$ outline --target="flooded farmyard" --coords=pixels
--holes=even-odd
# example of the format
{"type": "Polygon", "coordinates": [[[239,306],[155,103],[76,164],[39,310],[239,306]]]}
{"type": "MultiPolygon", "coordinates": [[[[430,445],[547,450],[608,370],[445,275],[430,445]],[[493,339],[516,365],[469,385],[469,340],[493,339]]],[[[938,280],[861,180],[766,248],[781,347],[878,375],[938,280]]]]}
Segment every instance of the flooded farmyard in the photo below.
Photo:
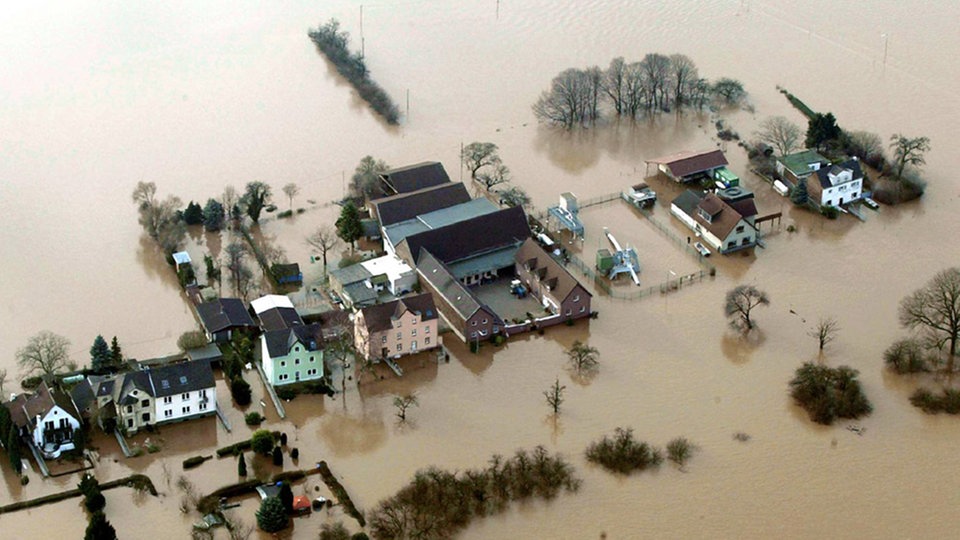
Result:
{"type": "MultiPolygon", "coordinates": [[[[397,166],[429,160],[442,162],[453,181],[470,179],[459,167],[460,144],[491,140],[536,209],[544,209],[569,190],[584,199],[621,191],[644,179],[645,160],[683,150],[722,147],[733,170],[755,194],[760,214],[783,212],[781,225],[765,228],[765,248],[709,258],[717,273],[684,287],[630,301],[612,297],[575,272],[592,293],[596,319],[521,335],[474,353],[450,333],[443,337],[450,361],[425,353],[401,360],[402,378],[381,366],[333,397],[301,396],[285,404],[287,417],[279,420],[259,379],[252,375],[252,406],[237,409],[219,371],[215,387],[231,433],[213,418],[168,425],[128,440],[159,449],[126,459],[114,438],[97,434],[94,470],[101,483],[139,472],[152,478],[158,497],[123,488],[105,491],[107,516],[122,538],[187,537],[200,515],[180,512],[182,474],[203,494],[238,480],[235,459],[215,459],[184,472],[183,460],[250,437],[243,413],[261,410],[268,428],[285,432],[301,456],[286,471],[325,460],[361,510],[370,510],[430,464],[456,471],[485,465],[490,456],[541,445],[568,458],[583,481],[579,492],[510,506],[504,513],[472,521],[459,538],[813,537],[948,537],[959,486],[952,478],[960,425],[955,417],[922,413],[908,402],[918,380],[890,374],[881,359],[888,344],[906,333],[896,320],[899,300],[958,259],[956,153],[958,114],[955,5],[883,2],[869,7],[818,2],[798,6],[755,1],[562,3],[545,1],[448,5],[439,1],[363,4],[362,34],[368,68],[405,113],[399,126],[390,128],[374,116],[307,38],[305,31],[335,16],[359,47],[361,2],[298,3],[279,8],[248,4],[121,6],[101,4],[12,8],[4,21],[0,111],[7,127],[0,136],[0,213],[4,218],[4,257],[0,259],[0,366],[10,373],[4,392],[20,391],[16,351],[42,329],[68,337],[72,360],[85,365],[94,336],[117,337],[126,355],[143,359],[175,353],[180,333],[198,328],[191,307],[154,242],[143,235],[130,195],[138,181],[156,182],[159,195],[201,202],[256,179],[272,185],[281,211],[288,207],[279,187],[294,181],[302,188],[295,205],[307,210],[285,220],[269,215],[252,231],[304,267],[304,287],[293,300],[309,304],[311,287],[323,274],[303,239],[320,225],[333,223],[354,167],[367,154],[397,166]],[[929,185],[922,200],[869,213],[864,223],[848,215],[832,221],[793,206],[750,172],[745,150],[715,137],[717,116],[747,139],[767,115],[806,123],[776,87],[784,86],[818,111],[832,111],[844,128],[931,137],[933,147],[923,171],[929,185]],[[638,62],[647,52],[686,53],[706,78],[738,78],[749,93],[747,109],[657,114],[655,118],[566,132],[538,125],[530,107],[556,74],[569,67],[605,66],[617,55],[638,62]],[[871,416],[826,427],[815,424],[789,398],[787,383],[805,361],[855,367],[874,408],[871,416]],[[632,427],[639,438],[658,445],[684,435],[700,449],[682,471],[671,465],[625,477],[611,475],[583,458],[586,445],[619,426],[632,427]],[[766,290],[771,304],[756,311],[758,328],[745,339],[728,327],[722,309],[726,291],[742,283],[766,290]],[[600,369],[587,385],[573,380],[564,353],[576,340],[600,352],[600,369]],[[808,332],[820,317],[836,317],[842,330],[821,356],[808,332]],[[553,418],[542,393],[556,378],[568,387],[560,416],[553,418]],[[396,420],[393,398],[414,392],[420,401],[403,424],[396,420]]],[[[591,265],[604,228],[639,250],[643,287],[701,266],[622,202],[584,209],[586,237],[576,252],[591,265]]],[[[88,519],[79,498],[0,516],[3,537],[82,536],[88,519]]],[[[34,469],[23,487],[4,459],[0,504],[30,499],[76,487],[78,474],[43,479],[34,469]]],[[[668,211],[679,189],[661,176],[647,180],[660,197],[651,217],[682,239],[690,234],[668,211]]],[[[339,506],[294,521],[289,538],[315,537],[322,522],[343,521],[352,532],[361,529],[339,506]]],[[[185,246],[196,261],[229,245],[229,236],[192,231],[185,246]]],[[[332,496],[318,476],[294,485],[295,494],[332,496]]],[[[251,474],[263,479],[279,471],[269,459],[248,457],[251,474]]],[[[259,500],[251,495],[230,513],[252,525],[259,500]]]]}

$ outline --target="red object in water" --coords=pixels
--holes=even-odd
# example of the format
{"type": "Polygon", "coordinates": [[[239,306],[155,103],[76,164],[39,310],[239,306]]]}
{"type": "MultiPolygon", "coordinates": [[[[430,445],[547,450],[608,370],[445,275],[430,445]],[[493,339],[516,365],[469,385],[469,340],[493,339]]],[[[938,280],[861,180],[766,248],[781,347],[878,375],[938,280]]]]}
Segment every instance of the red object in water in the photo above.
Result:
{"type": "Polygon", "coordinates": [[[299,496],[295,496],[293,502],[293,508],[294,512],[299,513],[309,513],[311,509],[311,504],[309,498],[305,496],[301,495],[299,496]]]}

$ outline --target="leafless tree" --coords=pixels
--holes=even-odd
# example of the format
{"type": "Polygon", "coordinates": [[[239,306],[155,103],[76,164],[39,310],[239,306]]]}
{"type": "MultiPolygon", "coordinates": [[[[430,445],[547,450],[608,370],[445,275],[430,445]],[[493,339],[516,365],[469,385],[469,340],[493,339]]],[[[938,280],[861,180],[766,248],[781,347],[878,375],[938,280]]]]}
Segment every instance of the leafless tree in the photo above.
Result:
{"type": "Polygon", "coordinates": [[[353,197],[362,199],[380,191],[380,182],[379,175],[389,169],[388,165],[385,161],[376,159],[369,155],[362,158],[355,169],[354,173],[351,178],[350,190],[353,197]]]}
{"type": "Polygon", "coordinates": [[[626,104],[626,65],[622,56],[613,59],[604,74],[601,83],[601,88],[612,104],[617,117],[623,115],[627,109],[626,104]]]}
{"type": "Polygon", "coordinates": [[[808,334],[810,336],[818,340],[819,348],[822,352],[826,345],[833,341],[840,329],[838,322],[833,317],[828,317],[826,318],[821,318],[816,325],[808,334]]]}
{"type": "Polygon", "coordinates": [[[501,159],[498,154],[498,148],[496,144],[489,142],[473,142],[463,147],[461,154],[461,159],[464,165],[470,173],[472,180],[478,180],[478,172],[481,168],[488,167],[495,167],[501,164],[501,159]]]}
{"type": "Polygon", "coordinates": [[[25,376],[37,375],[50,376],[58,372],[76,369],[76,364],[70,361],[68,351],[70,342],[64,337],[49,331],[42,331],[36,335],[30,338],[27,345],[17,351],[16,356],[18,364],[25,376]]]}
{"type": "Polygon", "coordinates": [[[751,313],[753,309],[759,306],[769,305],[769,299],[766,293],[751,285],[739,285],[726,294],[724,310],[726,315],[730,320],[731,327],[747,332],[754,328],[755,324],[751,317],[751,313]]]}
{"type": "Polygon", "coordinates": [[[548,405],[556,416],[559,412],[559,410],[564,400],[563,393],[567,387],[559,383],[559,378],[557,378],[554,384],[549,387],[543,394],[545,397],[548,405]]]}
{"type": "Polygon", "coordinates": [[[670,81],[670,60],[667,56],[656,53],[648,53],[640,63],[644,77],[644,83],[646,88],[647,100],[646,104],[648,111],[655,108],[662,109],[665,105],[668,88],[670,81]]]}
{"type": "Polygon", "coordinates": [[[636,118],[648,100],[647,91],[644,81],[643,66],[638,62],[625,65],[624,76],[624,106],[625,114],[632,118],[636,118]]]}
{"type": "Polygon", "coordinates": [[[290,204],[290,209],[292,212],[293,206],[293,200],[300,192],[299,186],[295,183],[288,183],[282,187],[282,190],[289,200],[290,204]]]}
{"type": "Polygon", "coordinates": [[[327,256],[328,252],[338,245],[340,241],[335,229],[328,225],[324,225],[317,228],[310,236],[306,238],[306,243],[321,252],[324,271],[324,275],[326,275],[327,265],[327,256]]]}
{"type": "Polygon", "coordinates": [[[596,348],[585,344],[577,340],[571,346],[566,352],[570,366],[577,374],[582,375],[588,374],[596,369],[599,363],[599,353],[596,348]]]}
{"type": "Polygon", "coordinates": [[[904,327],[921,330],[931,346],[941,350],[946,347],[948,357],[947,370],[953,371],[955,358],[960,340],[960,268],[954,267],[939,272],[925,285],[901,300],[899,308],[899,321],[904,327]]]}
{"type": "Polygon", "coordinates": [[[133,201],[138,205],[139,221],[145,232],[160,245],[165,254],[175,252],[186,235],[186,227],[177,212],[182,206],[182,200],[172,195],[161,201],[156,198],[156,185],[152,182],[139,182],[132,194],[133,201]]]}
{"type": "Polygon", "coordinates": [[[418,400],[415,394],[407,394],[409,395],[395,397],[393,403],[396,409],[396,415],[401,423],[406,421],[406,414],[408,409],[413,406],[419,406],[418,400]]]}
{"type": "Polygon", "coordinates": [[[137,204],[140,208],[147,206],[152,206],[155,202],[157,188],[155,182],[147,182],[139,181],[132,194],[133,202],[137,204]]]}
{"type": "Polygon", "coordinates": [[[879,165],[883,158],[884,149],[881,137],[877,134],[865,131],[845,131],[849,141],[849,152],[872,166],[879,165]]]}
{"type": "Polygon", "coordinates": [[[489,192],[494,186],[505,183],[510,182],[510,172],[508,168],[501,163],[496,163],[487,170],[480,173],[476,178],[484,187],[489,192]]]}
{"type": "Polygon", "coordinates": [[[773,116],[763,120],[760,125],[760,130],[755,134],[761,141],[774,147],[779,155],[783,156],[788,154],[798,147],[801,140],[802,134],[801,128],[782,116],[773,116]]]}
{"type": "Polygon", "coordinates": [[[699,78],[697,69],[693,61],[685,55],[681,54],[674,54],[669,57],[670,62],[671,76],[673,87],[673,97],[675,106],[679,109],[683,107],[689,100],[691,94],[692,87],[699,78]]]}
{"type": "Polygon", "coordinates": [[[569,129],[578,124],[586,125],[592,120],[590,105],[594,91],[599,92],[599,80],[596,81],[596,90],[590,75],[586,71],[575,69],[569,69],[562,72],[552,80],[550,90],[543,92],[538,100],[533,106],[533,110],[538,120],[569,129]]]}
{"type": "Polygon", "coordinates": [[[247,247],[241,241],[232,241],[224,250],[226,261],[225,265],[229,272],[237,295],[241,296],[241,291],[248,292],[250,287],[250,281],[252,281],[252,272],[246,264],[246,260],[248,253],[247,247]]]}
{"type": "Polygon", "coordinates": [[[894,134],[891,138],[890,148],[893,152],[894,167],[896,171],[896,178],[899,180],[903,178],[903,173],[907,165],[915,167],[925,164],[924,153],[930,150],[930,141],[928,137],[923,137],[909,138],[899,134],[894,134]]]}

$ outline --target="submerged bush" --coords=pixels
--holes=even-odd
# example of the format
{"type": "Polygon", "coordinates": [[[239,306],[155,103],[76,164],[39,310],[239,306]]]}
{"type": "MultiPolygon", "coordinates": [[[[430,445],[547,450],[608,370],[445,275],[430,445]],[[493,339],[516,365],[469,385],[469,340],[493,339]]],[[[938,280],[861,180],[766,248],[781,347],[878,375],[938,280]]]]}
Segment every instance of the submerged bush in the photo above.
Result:
{"type": "Polygon", "coordinates": [[[794,379],[790,380],[791,395],[797,404],[807,411],[811,420],[821,424],[829,425],[837,418],[856,418],[868,414],[872,411],[872,407],[862,390],[857,378],[858,372],[846,366],[832,368],[807,362],[797,369],[794,379]]]}
{"type": "Polygon", "coordinates": [[[895,342],[887,348],[883,355],[884,361],[888,368],[899,374],[926,372],[930,371],[930,366],[924,354],[924,350],[921,344],[915,339],[903,339],[895,342]]]}
{"type": "Polygon", "coordinates": [[[636,470],[644,470],[648,468],[659,466],[664,459],[661,451],[645,442],[635,440],[633,436],[633,430],[617,427],[612,437],[606,435],[601,439],[590,444],[586,451],[586,456],[589,461],[600,465],[609,471],[621,474],[628,474],[636,470]]]}
{"type": "Polygon", "coordinates": [[[668,459],[669,459],[681,467],[691,458],[696,448],[689,440],[684,437],[679,437],[669,441],[666,447],[668,459]]]}
{"type": "Polygon", "coordinates": [[[254,411],[249,413],[245,415],[244,419],[246,425],[250,426],[257,425],[261,424],[265,419],[259,412],[254,411]]]}
{"type": "Polygon", "coordinates": [[[925,412],[929,414],[936,414],[942,412],[949,414],[960,414],[960,389],[945,388],[939,396],[929,390],[924,388],[918,388],[910,398],[911,403],[925,412]]]}
{"type": "Polygon", "coordinates": [[[392,497],[380,502],[371,515],[371,535],[376,538],[415,538],[430,539],[449,538],[468,524],[470,520],[503,511],[509,502],[533,497],[552,498],[562,491],[577,491],[581,482],[574,476],[572,467],[559,455],[550,455],[544,447],[538,446],[530,453],[520,449],[512,458],[504,459],[498,455],[493,456],[487,468],[464,471],[458,474],[433,467],[417,472],[413,480],[392,497]]]}

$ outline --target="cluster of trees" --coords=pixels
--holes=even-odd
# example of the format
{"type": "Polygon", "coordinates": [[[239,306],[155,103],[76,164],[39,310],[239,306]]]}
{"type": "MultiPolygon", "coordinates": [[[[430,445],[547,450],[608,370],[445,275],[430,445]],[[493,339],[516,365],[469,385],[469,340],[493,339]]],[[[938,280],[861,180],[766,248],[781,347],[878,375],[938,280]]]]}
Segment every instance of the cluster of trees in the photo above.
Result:
{"type": "Polygon", "coordinates": [[[596,66],[585,69],[572,68],[562,72],[553,79],[549,90],[543,92],[532,108],[539,121],[569,129],[577,125],[584,126],[596,123],[607,108],[618,117],[636,118],[645,114],[687,107],[702,108],[715,99],[727,104],[738,104],[746,96],[741,82],[724,77],[713,83],[700,77],[694,62],[687,56],[681,54],[665,55],[651,52],[638,62],[628,63],[621,57],[614,58],[605,71],[596,66]]]}
{"type": "Polygon", "coordinates": [[[120,367],[123,361],[123,357],[122,350],[119,344],[116,336],[113,337],[109,346],[102,335],[97,335],[90,350],[91,362],[91,370],[99,372],[120,367]]]}
{"type": "Polygon", "coordinates": [[[10,413],[6,406],[0,405],[0,441],[6,451],[11,467],[19,477],[22,473],[22,464],[20,440],[18,429],[13,423],[10,413]]]}
{"type": "Polygon", "coordinates": [[[392,497],[380,502],[371,513],[370,528],[372,536],[379,538],[411,538],[432,539],[449,538],[462,529],[474,518],[490,515],[503,511],[511,501],[530,500],[533,496],[550,500],[562,491],[577,491],[581,481],[576,478],[572,467],[560,455],[552,455],[541,445],[530,452],[519,450],[510,459],[494,454],[486,468],[465,470],[456,474],[433,467],[417,472],[413,480],[392,497]]]}
{"type": "Polygon", "coordinates": [[[389,169],[389,165],[385,161],[376,159],[371,156],[367,155],[360,160],[351,178],[349,189],[350,193],[350,197],[361,203],[373,195],[384,194],[380,182],[380,175],[389,169]]]}
{"type": "Polygon", "coordinates": [[[847,366],[833,368],[808,362],[796,370],[794,378],[790,381],[791,395],[795,402],[807,411],[811,420],[821,424],[829,425],[837,418],[848,418],[853,419],[869,414],[873,408],[865,395],[857,378],[859,372],[847,366]]]}
{"type": "Polygon", "coordinates": [[[254,343],[249,336],[238,331],[232,337],[230,343],[221,347],[223,354],[222,367],[224,375],[229,381],[230,392],[235,402],[242,407],[250,404],[252,396],[251,387],[242,376],[243,368],[246,364],[254,362],[254,343]]]}
{"type": "Polygon", "coordinates": [[[106,518],[104,512],[106,500],[100,489],[99,482],[90,473],[83,475],[77,489],[84,495],[83,505],[89,514],[89,522],[85,532],[84,540],[116,540],[117,536],[114,528],[106,518]]]}
{"type": "MultiPolygon", "coordinates": [[[[488,142],[472,142],[461,149],[461,160],[463,164],[471,174],[471,179],[483,186],[486,191],[493,192],[494,186],[508,184],[511,180],[510,171],[503,163],[498,153],[498,148],[496,144],[488,142]]],[[[517,186],[511,186],[504,189],[497,190],[501,203],[510,206],[527,206],[530,202],[530,198],[524,190],[517,186]]]]}
{"type": "MultiPolygon", "coordinates": [[[[597,441],[592,442],[585,451],[588,461],[599,465],[611,472],[624,475],[657,467],[663,462],[664,456],[663,451],[652,445],[635,439],[631,428],[616,427],[612,436],[606,435],[597,441]]],[[[696,450],[696,446],[684,437],[678,437],[668,442],[667,447],[667,458],[681,467],[691,458],[696,450]]]]}
{"type": "Polygon", "coordinates": [[[329,22],[309,31],[308,35],[318,48],[330,61],[341,75],[350,82],[360,96],[364,100],[372,107],[374,111],[385,119],[388,124],[394,125],[398,124],[400,114],[398,109],[389,96],[379,85],[370,79],[363,55],[359,53],[351,53],[349,49],[349,33],[340,30],[340,23],[332,18],[329,22]]]}

